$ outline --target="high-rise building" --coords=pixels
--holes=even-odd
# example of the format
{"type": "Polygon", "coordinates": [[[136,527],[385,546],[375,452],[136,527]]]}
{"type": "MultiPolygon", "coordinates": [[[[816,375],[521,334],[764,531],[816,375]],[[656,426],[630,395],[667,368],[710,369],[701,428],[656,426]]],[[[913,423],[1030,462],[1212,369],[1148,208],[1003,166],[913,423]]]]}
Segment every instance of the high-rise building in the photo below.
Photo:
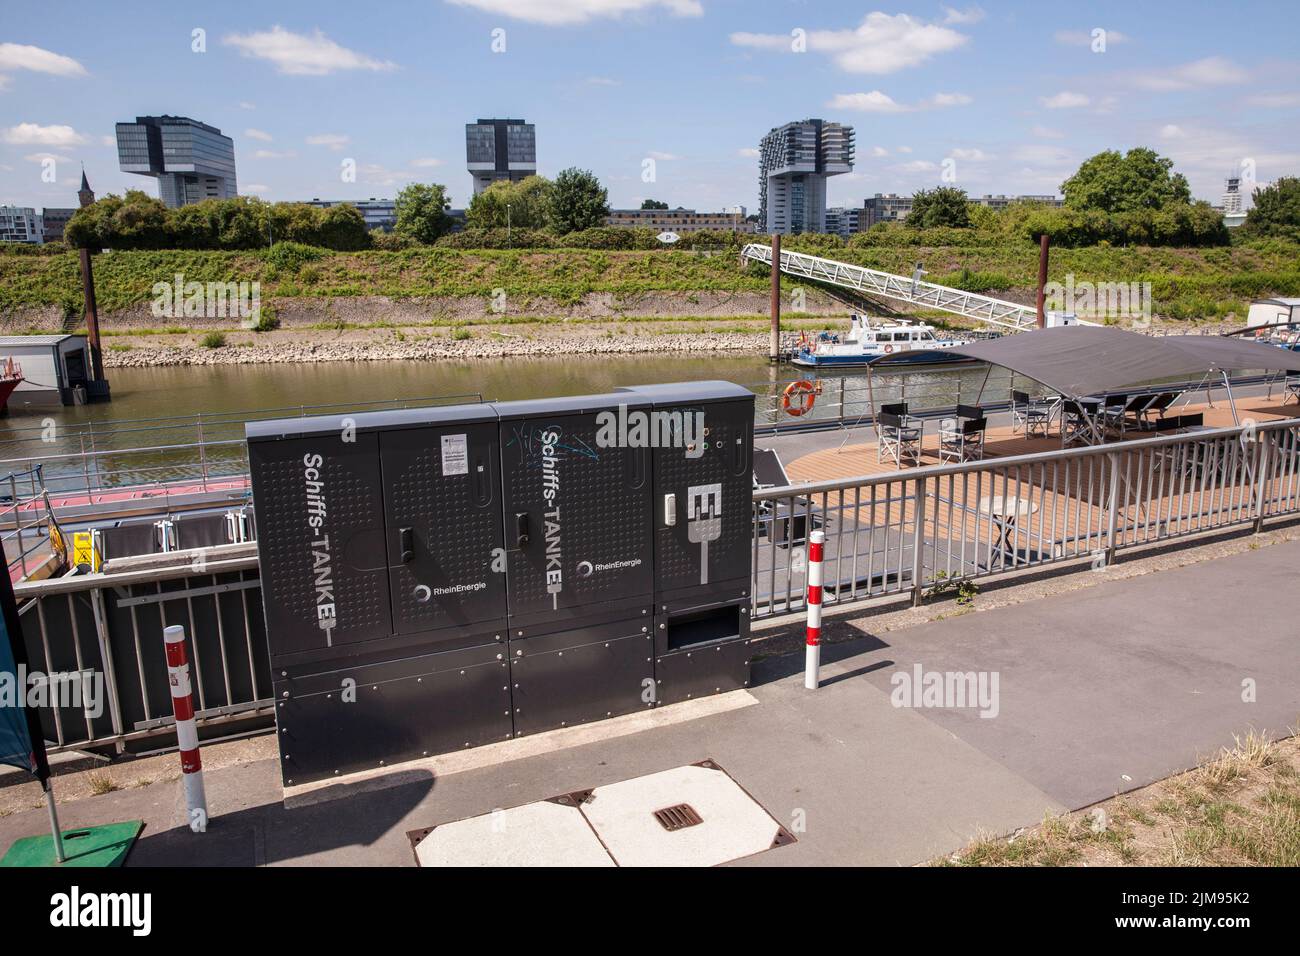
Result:
{"type": "Polygon", "coordinates": [[[1222,205],[1225,215],[1240,214],[1243,210],[1244,198],[1240,189],[1241,183],[1240,177],[1233,175],[1225,179],[1225,190],[1222,200],[1222,205]]]}
{"type": "Polygon", "coordinates": [[[500,180],[518,181],[537,173],[535,127],[521,119],[480,119],[466,126],[467,167],[473,181],[473,194],[477,195],[494,182],[500,180]]]}
{"type": "Polygon", "coordinates": [[[41,217],[33,207],[0,206],[0,242],[18,242],[38,244],[42,242],[43,229],[41,217]]]}
{"type": "Polygon", "coordinates": [[[828,176],[851,172],[854,162],[854,132],[851,126],[815,119],[808,119],[772,129],[760,142],[760,219],[769,233],[825,232],[826,226],[826,181],[828,176]]]}
{"type": "Polygon", "coordinates": [[[116,137],[121,171],[155,177],[159,182],[159,198],[169,207],[173,208],[205,200],[234,198],[237,193],[233,140],[218,129],[186,117],[162,115],[137,117],[134,123],[116,123],[116,137]]]}
{"type": "Polygon", "coordinates": [[[392,232],[396,225],[397,220],[395,207],[396,201],[392,199],[377,199],[373,197],[367,200],[325,200],[315,197],[305,204],[322,208],[346,204],[355,206],[362,214],[367,230],[379,229],[385,232],[392,232]]]}

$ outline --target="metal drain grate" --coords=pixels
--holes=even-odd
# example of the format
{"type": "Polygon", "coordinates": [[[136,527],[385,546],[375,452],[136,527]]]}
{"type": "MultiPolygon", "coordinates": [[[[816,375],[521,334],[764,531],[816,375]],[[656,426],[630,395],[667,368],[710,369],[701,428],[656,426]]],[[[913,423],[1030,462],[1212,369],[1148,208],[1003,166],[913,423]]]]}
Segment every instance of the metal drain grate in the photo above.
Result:
{"type": "Polygon", "coordinates": [[[696,810],[688,804],[683,803],[654,811],[653,814],[656,819],[667,831],[671,832],[698,825],[703,822],[702,818],[696,810]]]}

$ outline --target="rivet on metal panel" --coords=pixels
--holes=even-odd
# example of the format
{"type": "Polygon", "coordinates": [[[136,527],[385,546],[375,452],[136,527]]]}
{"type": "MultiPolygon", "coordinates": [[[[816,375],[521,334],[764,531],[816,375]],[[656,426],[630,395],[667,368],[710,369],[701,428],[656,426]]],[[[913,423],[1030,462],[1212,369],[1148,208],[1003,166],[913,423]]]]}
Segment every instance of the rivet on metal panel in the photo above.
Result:
{"type": "Polygon", "coordinates": [[[518,657],[522,656],[522,652],[523,653],[521,649],[517,649],[516,652],[516,656],[518,657]]]}
{"type": "Polygon", "coordinates": [[[287,699],[289,697],[289,693],[287,690],[282,692],[282,697],[287,699]]]}

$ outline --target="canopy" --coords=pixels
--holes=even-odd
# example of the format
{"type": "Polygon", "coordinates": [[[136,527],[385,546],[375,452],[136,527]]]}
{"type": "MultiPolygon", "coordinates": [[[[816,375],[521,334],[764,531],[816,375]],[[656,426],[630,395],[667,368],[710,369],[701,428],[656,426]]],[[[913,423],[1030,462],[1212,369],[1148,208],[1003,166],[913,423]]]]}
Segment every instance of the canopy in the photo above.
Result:
{"type": "Polygon", "coordinates": [[[1078,398],[1140,387],[1159,381],[1243,369],[1300,371],[1300,353],[1272,346],[1219,336],[1149,336],[1102,326],[1065,326],[1041,329],[939,350],[897,352],[871,360],[870,367],[879,368],[932,359],[937,362],[957,355],[1001,366],[1042,384],[1067,397],[1078,398]]]}

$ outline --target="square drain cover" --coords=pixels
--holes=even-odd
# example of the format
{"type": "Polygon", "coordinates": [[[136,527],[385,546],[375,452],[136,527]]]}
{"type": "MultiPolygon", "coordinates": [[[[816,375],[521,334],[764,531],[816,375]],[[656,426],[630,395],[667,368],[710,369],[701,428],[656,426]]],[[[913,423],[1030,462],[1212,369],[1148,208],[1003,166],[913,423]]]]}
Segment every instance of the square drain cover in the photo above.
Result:
{"type": "Polygon", "coordinates": [[[408,834],[419,866],[713,866],[794,842],[793,836],[712,760],[705,761],[507,810],[503,810],[408,834]]]}

